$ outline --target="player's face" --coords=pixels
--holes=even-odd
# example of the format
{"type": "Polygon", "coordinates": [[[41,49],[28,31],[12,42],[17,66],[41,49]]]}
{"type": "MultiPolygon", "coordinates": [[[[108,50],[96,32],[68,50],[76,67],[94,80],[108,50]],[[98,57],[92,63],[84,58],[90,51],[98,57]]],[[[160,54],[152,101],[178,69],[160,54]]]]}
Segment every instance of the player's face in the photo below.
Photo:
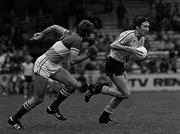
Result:
{"type": "Polygon", "coordinates": [[[148,21],[146,21],[142,23],[139,29],[139,34],[140,32],[141,36],[145,36],[149,31],[149,29],[150,25],[148,21]]]}
{"type": "Polygon", "coordinates": [[[92,32],[93,33],[89,33],[86,37],[86,40],[93,40],[95,36],[96,35],[92,32]]]}

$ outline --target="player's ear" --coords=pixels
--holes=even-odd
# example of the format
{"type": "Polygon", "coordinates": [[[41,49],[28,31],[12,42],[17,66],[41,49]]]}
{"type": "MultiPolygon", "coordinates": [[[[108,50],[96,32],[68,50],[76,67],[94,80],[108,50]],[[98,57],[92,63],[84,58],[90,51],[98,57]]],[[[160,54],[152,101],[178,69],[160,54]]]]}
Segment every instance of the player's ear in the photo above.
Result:
{"type": "Polygon", "coordinates": [[[136,29],[140,29],[140,27],[138,26],[136,26],[136,29]]]}

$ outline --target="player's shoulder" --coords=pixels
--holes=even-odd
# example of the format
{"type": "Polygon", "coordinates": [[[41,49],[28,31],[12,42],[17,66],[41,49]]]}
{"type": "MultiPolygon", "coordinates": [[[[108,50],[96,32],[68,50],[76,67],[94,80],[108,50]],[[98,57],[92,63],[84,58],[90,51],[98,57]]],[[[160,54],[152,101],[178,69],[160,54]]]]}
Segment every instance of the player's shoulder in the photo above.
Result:
{"type": "Polygon", "coordinates": [[[120,35],[134,35],[135,34],[135,30],[126,30],[122,32],[121,31],[120,35]]]}
{"type": "Polygon", "coordinates": [[[23,66],[25,66],[27,64],[24,62],[20,64],[23,66]]]}
{"type": "Polygon", "coordinates": [[[79,35],[74,32],[72,32],[72,33],[62,39],[62,43],[68,48],[75,47],[79,48],[80,47],[82,43],[82,39],[79,35]]]}
{"type": "Polygon", "coordinates": [[[127,38],[135,37],[135,30],[125,30],[127,31],[123,31],[120,35],[119,37],[121,38],[125,38],[129,37],[127,38]]]}
{"type": "Polygon", "coordinates": [[[124,40],[129,40],[135,37],[135,30],[125,30],[127,31],[123,31],[122,34],[121,32],[118,38],[119,41],[124,40]]]}
{"type": "Polygon", "coordinates": [[[82,40],[82,39],[77,33],[73,32],[71,35],[72,40],[75,42],[81,42],[82,40]]]}

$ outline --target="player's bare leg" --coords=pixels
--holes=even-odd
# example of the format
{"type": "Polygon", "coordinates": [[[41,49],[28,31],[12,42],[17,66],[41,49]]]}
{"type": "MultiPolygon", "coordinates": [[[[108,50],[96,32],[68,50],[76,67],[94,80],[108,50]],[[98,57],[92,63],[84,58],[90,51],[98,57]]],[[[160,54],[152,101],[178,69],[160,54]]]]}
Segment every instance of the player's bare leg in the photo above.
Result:
{"type": "Polygon", "coordinates": [[[48,80],[45,78],[37,74],[34,74],[34,82],[33,80],[34,86],[34,96],[30,99],[26,101],[14,115],[10,117],[8,121],[9,125],[16,129],[22,129],[23,127],[20,122],[20,120],[21,118],[35,107],[41,103],[43,102],[46,91],[47,83],[48,85],[48,80]]]}
{"type": "Polygon", "coordinates": [[[110,119],[110,116],[121,102],[125,99],[127,99],[130,95],[130,90],[128,86],[127,80],[127,76],[125,71],[123,74],[124,75],[116,76],[112,76],[111,79],[119,91],[122,93],[123,97],[113,97],[109,104],[106,106],[103,112],[99,118],[99,123],[108,123],[108,122],[116,124],[119,122],[116,121],[112,121],[114,120],[110,119]]]}
{"type": "Polygon", "coordinates": [[[87,91],[86,91],[84,95],[85,95],[85,102],[89,102],[90,98],[94,95],[99,94],[109,95],[115,97],[122,98],[126,98],[128,97],[130,93],[130,89],[128,88],[127,79],[126,72],[124,72],[123,75],[117,76],[110,76],[111,79],[115,86],[115,87],[104,86],[100,84],[92,84],[88,85],[87,91]]]}
{"type": "Polygon", "coordinates": [[[72,76],[69,72],[62,68],[60,68],[60,70],[59,68],[55,74],[50,77],[55,80],[56,80],[65,84],[65,87],[61,89],[58,95],[50,106],[48,106],[47,111],[48,114],[51,114],[55,116],[58,120],[62,120],[63,121],[67,119],[59,112],[59,105],[65,100],[73,93],[74,93],[75,89],[79,88],[80,86],[76,79],[72,76]]]}

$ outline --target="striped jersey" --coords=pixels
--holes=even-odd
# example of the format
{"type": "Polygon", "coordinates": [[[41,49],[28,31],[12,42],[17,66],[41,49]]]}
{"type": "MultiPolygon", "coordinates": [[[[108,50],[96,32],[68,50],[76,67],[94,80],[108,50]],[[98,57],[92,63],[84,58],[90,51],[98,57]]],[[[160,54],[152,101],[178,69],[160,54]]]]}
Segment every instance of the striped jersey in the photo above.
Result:
{"type": "MultiPolygon", "coordinates": [[[[123,45],[135,47],[144,45],[144,37],[138,38],[135,33],[135,30],[129,30],[122,32],[115,41],[116,42],[118,41],[119,42],[117,46],[117,43],[112,43],[111,46],[116,45],[117,48],[119,44],[120,45],[123,45]]],[[[109,55],[113,58],[117,60],[122,62],[126,62],[130,59],[131,53],[127,51],[123,50],[116,50],[112,49],[111,48],[110,53],[109,55]]]]}
{"type": "Polygon", "coordinates": [[[48,50],[47,50],[45,54],[46,56],[51,62],[56,63],[56,64],[61,63],[65,60],[67,60],[67,59],[70,55],[71,53],[71,56],[78,56],[80,52],[80,50],[82,43],[82,38],[77,34],[73,32],[67,31],[69,32],[67,32],[61,37],[59,41],[58,41],[48,50]]]}

